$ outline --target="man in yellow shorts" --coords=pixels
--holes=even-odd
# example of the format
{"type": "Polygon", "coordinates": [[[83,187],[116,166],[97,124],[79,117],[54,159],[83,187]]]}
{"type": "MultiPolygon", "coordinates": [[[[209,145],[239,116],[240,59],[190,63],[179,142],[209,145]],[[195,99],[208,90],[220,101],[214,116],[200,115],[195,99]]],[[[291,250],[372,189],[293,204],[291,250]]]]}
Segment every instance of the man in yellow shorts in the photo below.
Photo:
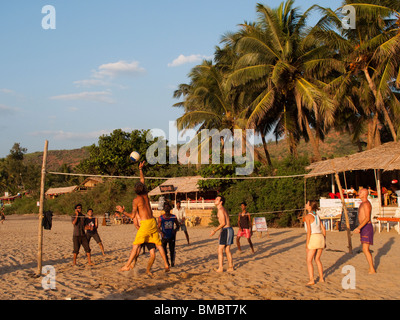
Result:
{"type": "Polygon", "coordinates": [[[159,251],[163,259],[166,273],[169,269],[164,249],[163,249],[159,235],[159,230],[150,205],[147,189],[144,183],[144,175],[143,173],[144,161],[139,164],[140,176],[140,181],[135,186],[135,190],[137,197],[133,200],[132,209],[132,213],[130,214],[126,212],[124,207],[119,206],[115,207],[117,211],[133,219],[133,221],[138,214],[140,221],[140,227],[135,238],[130,256],[126,264],[119,271],[127,271],[131,269],[130,264],[136,259],[139,254],[139,248],[144,243],[154,243],[159,251]]]}

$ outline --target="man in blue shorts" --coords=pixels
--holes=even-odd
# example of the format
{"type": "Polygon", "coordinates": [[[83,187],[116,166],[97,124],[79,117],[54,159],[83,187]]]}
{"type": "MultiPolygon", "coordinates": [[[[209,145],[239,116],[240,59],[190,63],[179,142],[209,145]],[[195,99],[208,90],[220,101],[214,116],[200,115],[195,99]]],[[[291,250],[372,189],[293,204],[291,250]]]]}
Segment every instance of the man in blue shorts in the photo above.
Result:
{"type": "Polygon", "coordinates": [[[225,199],[221,196],[217,196],[214,203],[218,209],[217,218],[218,216],[219,225],[216,229],[211,232],[210,236],[213,236],[218,230],[222,229],[219,238],[218,257],[219,268],[214,270],[217,272],[223,272],[223,258],[224,250],[228,261],[228,267],[227,271],[233,271],[233,261],[231,252],[230,247],[233,243],[234,235],[234,231],[230,224],[228,213],[224,207],[225,199]]]}

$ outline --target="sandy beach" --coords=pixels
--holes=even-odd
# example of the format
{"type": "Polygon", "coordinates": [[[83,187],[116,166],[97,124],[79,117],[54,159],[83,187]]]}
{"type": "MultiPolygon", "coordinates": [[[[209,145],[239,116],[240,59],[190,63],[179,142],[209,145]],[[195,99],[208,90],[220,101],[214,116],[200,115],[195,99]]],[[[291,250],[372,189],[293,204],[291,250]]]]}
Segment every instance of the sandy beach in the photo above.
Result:
{"type": "MultiPolygon", "coordinates": [[[[210,239],[210,227],[194,227],[188,229],[192,244],[188,246],[183,232],[178,232],[176,246],[176,265],[168,274],[164,273],[161,257],[157,254],[152,277],[145,274],[149,254],[140,255],[136,268],[128,272],[117,271],[127,260],[136,231],[133,225],[99,226],[99,232],[104,244],[106,255],[102,255],[99,247],[92,238],[91,244],[94,266],[89,267],[82,247],[78,257],[77,266],[72,266],[72,225],[69,217],[54,216],[52,230],[44,230],[43,255],[43,266],[50,265],[55,269],[56,289],[43,290],[42,279],[32,277],[37,267],[38,220],[36,215],[8,216],[0,228],[0,277],[0,299],[5,300],[95,300],[99,299],[116,300],[189,300],[299,300],[320,299],[329,300],[366,299],[385,300],[400,299],[400,235],[393,229],[380,233],[376,232],[372,252],[377,273],[369,276],[367,262],[362,252],[358,235],[352,236],[353,254],[348,254],[346,232],[327,232],[327,247],[322,256],[326,282],[309,287],[305,258],[305,232],[302,228],[270,229],[268,238],[264,232],[261,237],[256,232],[252,238],[256,252],[252,254],[245,238],[241,239],[242,253],[238,252],[236,245],[232,246],[235,271],[220,274],[213,271],[217,264],[217,235],[210,239]],[[344,289],[341,282],[347,273],[344,266],[353,266],[356,273],[356,289],[344,289]]],[[[317,280],[317,269],[314,274],[317,280]]]]}

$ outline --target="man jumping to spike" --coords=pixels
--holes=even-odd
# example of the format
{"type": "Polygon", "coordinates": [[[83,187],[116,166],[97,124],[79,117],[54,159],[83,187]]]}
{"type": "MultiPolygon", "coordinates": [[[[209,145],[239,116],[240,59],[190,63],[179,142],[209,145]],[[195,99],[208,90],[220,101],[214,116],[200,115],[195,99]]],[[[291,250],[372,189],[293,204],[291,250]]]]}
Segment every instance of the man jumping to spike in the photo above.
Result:
{"type": "Polygon", "coordinates": [[[130,266],[139,253],[138,248],[144,243],[154,243],[159,251],[163,259],[166,273],[169,269],[166,257],[159,235],[159,231],[156,219],[154,218],[150,203],[148,196],[148,192],[144,182],[145,181],[143,171],[144,161],[139,164],[140,176],[140,181],[135,186],[135,191],[137,196],[133,201],[131,214],[125,212],[125,208],[120,206],[116,206],[116,210],[133,219],[138,215],[140,220],[140,227],[135,238],[130,256],[126,264],[119,271],[126,271],[130,270],[130,266]]]}

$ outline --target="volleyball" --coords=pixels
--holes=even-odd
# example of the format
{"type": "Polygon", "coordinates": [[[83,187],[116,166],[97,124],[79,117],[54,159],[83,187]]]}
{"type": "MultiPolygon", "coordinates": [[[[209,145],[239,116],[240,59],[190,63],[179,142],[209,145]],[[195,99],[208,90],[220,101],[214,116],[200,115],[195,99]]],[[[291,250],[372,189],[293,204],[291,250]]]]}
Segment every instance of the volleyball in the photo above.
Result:
{"type": "Polygon", "coordinates": [[[132,151],[134,152],[131,152],[130,156],[130,160],[133,162],[137,162],[139,160],[140,156],[140,154],[136,151],[132,151]]]}

